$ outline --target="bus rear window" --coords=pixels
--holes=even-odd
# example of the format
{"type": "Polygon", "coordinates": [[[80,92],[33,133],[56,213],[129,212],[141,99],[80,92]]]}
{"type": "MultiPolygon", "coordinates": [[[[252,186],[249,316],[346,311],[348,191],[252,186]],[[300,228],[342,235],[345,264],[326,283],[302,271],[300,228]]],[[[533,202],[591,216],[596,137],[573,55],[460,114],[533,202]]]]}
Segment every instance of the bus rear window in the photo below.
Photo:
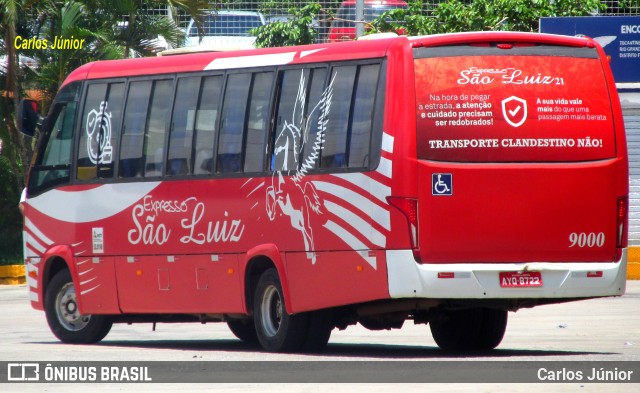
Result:
{"type": "Polygon", "coordinates": [[[602,66],[595,49],[536,46],[508,49],[488,47],[455,47],[421,48],[415,50],[417,133],[418,157],[422,159],[463,162],[547,162],[599,160],[615,156],[615,141],[609,94],[602,66]]]}

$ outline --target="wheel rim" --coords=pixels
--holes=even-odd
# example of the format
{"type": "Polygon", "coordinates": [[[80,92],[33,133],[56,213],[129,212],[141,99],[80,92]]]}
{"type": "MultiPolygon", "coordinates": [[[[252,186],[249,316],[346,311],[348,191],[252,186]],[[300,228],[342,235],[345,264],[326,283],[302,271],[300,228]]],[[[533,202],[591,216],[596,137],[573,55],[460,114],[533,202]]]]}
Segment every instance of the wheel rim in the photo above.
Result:
{"type": "Polygon", "coordinates": [[[90,315],[81,315],[79,312],[75,290],[72,283],[67,283],[61,288],[56,297],[55,309],[58,320],[64,328],[70,331],[78,331],[84,329],[90,321],[90,315]]]}
{"type": "Polygon", "coordinates": [[[280,295],[277,289],[273,286],[269,286],[265,291],[262,299],[261,308],[261,323],[267,336],[272,337],[276,335],[281,324],[283,313],[283,307],[280,295]]]}

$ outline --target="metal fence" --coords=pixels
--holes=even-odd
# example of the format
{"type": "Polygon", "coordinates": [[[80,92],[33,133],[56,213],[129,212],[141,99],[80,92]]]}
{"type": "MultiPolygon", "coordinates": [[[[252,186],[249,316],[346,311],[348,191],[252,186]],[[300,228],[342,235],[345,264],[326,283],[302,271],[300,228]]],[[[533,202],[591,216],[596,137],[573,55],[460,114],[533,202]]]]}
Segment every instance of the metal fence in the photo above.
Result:
{"type": "MultiPolygon", "coordinates": [[[[317,40],[323,42],[329,39],[329,35],[332,30],[342,28],[344,38],[348,38],[351,34],[350,30],[355,26],[348,21],[355,20],[355,0],[345,1],[341,0],[319,1],[294,1],[256,0],[244,1],[223,0],[210,2],[212,10],[241,11],[249,11],[253,13],[260,13],[264,18],[264,23],[287,20],[291,14],[291,10],[298,10],[311,3],[320,3],[322,7],[322,13],[314,23],[317,31],[317,40]]],[[[627,16],[640,15],[640,3],[634,0],[606,0],[602,1],[608,8],[599,15],[612,15],[627,16]]],[[[365,0],[365,21],[370,21],[382,12],[391,8],[406,5],[404,0],[391,0],[379,1],[365,0]]],[[[186,30],[190,20],[189,16],[178,10],[174,14],[166,8],[148,9],[151,14],[164,15],[175,19],[179,26],[186,30]]],[[[249,23],[237,22],[217,22],[221,23],[234,23],[236,24],[222,26],[221,30],[230,29],[236,31],[235,35],[241,35],[248,30],[249,23]]],[[[445,0],[423,0],[422,15],[430,15],[440,2],[445,0]]],[[[472,0],[460,0],[464,2],[469,2],[472,0]]]]}

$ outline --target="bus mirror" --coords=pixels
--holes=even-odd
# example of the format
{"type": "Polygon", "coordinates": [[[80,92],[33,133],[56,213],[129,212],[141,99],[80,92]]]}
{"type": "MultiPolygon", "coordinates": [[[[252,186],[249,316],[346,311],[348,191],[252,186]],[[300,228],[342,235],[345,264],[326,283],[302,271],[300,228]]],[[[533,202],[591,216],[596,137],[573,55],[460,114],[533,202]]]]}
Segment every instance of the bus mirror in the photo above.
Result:
{"type": "Polygon", "coordinates": [[[35,135],[36,127],[42,123],[42,118],[38,112],[38,105],[36,101],[29,99],[23,99],[20,104],[18,111],[18,115],[19,125],[20,131],[24,134],[32,137],[35,135]]]}

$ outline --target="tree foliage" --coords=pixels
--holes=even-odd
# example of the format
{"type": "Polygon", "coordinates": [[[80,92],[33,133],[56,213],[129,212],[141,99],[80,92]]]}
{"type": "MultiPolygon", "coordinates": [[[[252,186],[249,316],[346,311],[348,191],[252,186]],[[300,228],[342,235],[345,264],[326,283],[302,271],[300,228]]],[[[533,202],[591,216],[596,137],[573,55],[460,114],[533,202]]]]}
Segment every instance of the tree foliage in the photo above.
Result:
{"type": "Polygon", "coordinates": [[[20,192],[17,183],[17,178],[14,174],[8,158],[5,156],[0,156],[0,265],[7,263],[15,263],[21,261],[20,254],[22,250],[21,233],[22,220],[18,208],[19,194],[20,192]]]}
{"type": "Polygon", "coordinates": [[[10,244],[19,244],[21,222],[17,207],[20,193],[24,185],[24,177],[30,160],[34,139],[25,137],[18,132],[15,116],[17,105],[26,90],[36,91],[43,96],[42,114],[45,114],[53,97],[68,74],[76,68],[91,61],[138,56],[154,55],[160,37],[173,46],[178,46],[184,41],[184,33],[173,19],[152,14],[149,10],[167,6],[176,15],[176,9],[180,9],[193,18],[201,21],[203,9],[209,8],[208,0],[0,0],[0,30],[2,34],[0,46],[0,136],[3,144],[0,159],[0,238],[7,241],[0,241],[0,256],[10,244]],[[51,48],[56,38],[83,40],[79,48],[67,49],[51,48]],[[35,60],[31,67],[20,66],[19,59],[27,57],[35,60]],[[23,44],[30,39],[38,40],[41,45],[23,44]],[[42,44],[46,38],[47,46],[42,44]]]}
{"type": "Polygon", "coordinates": [[[314,25],[314,21],[322,9],[320,3],[312,3],[298,10],[290,10],[292,17],[284,22],[275,22],[267,24],[252,30],[252,34],[256,36],[256,47],[266,47],[287,46],[303,44],[310,44],[314,42],[316,33],[316,29],[314,25]]]}
{"type": "Polygon", "coordinates": [[[586,16],[603,10],[607,7],[599,0],[473,0],[469,1],[457,0],[447,0],[438,4],[431,14],[425,15],[422,11],[424,7],[422,0],[410,1],[408,9],[397,9],[386,13],[372,22],[370,32],[404,31],[409,35],[419,35],[471,31],[518,31],[537,32],[539,28],[539,18],[544,17],[575,16],[586,16]]]}

